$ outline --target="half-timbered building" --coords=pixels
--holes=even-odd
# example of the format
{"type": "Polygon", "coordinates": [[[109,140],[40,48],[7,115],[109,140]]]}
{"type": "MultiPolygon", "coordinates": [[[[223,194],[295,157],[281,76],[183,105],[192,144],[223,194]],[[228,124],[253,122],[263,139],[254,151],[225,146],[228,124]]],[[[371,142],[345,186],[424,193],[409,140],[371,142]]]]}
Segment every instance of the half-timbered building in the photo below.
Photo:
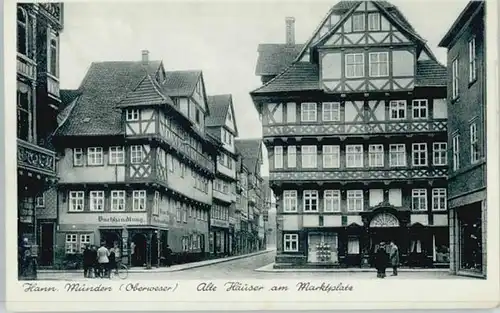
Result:
{"type": "Polygon", "coordinates": [[[287,18],[286,44],[264,44],[260,46],[256,74],[261,76],[263,85],[250,93],[262,119],[264,142],[268,150],[271,186],[277,200],[277,251],[276,264],[350,266],[369,266],[372,262],[373,251],[380,242],[394,241],[399,247],[403,264],[414,266],[429,266],[447,263],[449,243],[446,200],[447,142],[446,68],[438,62],[430,49],[397,7],[386,1],[341,1],[334,5],[305,44],[297,45],[294,39],[294,18],[287,18]]]}
{"type": "Polygon", "coordinates": [[[42,245],[42,250],[33,249],[32,256],[42,256],[43,264],[52,260],[53,248],[53,237],[57,215],[47,205],[48,201],[44,194],[52,188],[57,180],[56,176],[56,155],[52,148],[50,141],[51,135],[57,126],[57,115],[60,108],[59,77],[59,36],[63,29],[63,3],[18,3],[17,8],[17,153],[18,209],[18,239],[26,238],[31,246],[42,245]],[[41,225],[37,227],[37,220],[41,217],[41,225]]]}
{"type": "Polygon", "coordinates": [[[448,96],[449,118],[448,126],[449,158],[448,195],[450,234],[450,268],[453,273],[486,277],[486,225],[487,221],[486,190],[486,79],[485,36],[485,1],[470,1],[439,44],[448,49],[448,96]]]}
{"type": "Polygon", "coordinates": [[[231,95],[228,94],[224,95],[214,95],[208,97],[208,105],[211,112],[207,119],[206,126],[207,131],[222,143],[218,153],[216,165],[215,177],[213,183],[213,198],[212,207],[210,213],[210,252],[216,255],[230,255],[234,253],[234,232],[236,208],[236,166],[237,156],[235,152],[235,145],[234,141],[238,134],[233,103],[231,95]]]}
{"type": "Polygon", "coordinates": [[[216,151],[205,135],[205,118],[209,113],[202,71],[182,71],[166,72],[161,61],[149,60],[148,52],[143,50],[142,61],[99,62],[92,64],[81,84],[64,113],[64,118],[56,132],[54,142],[60,157],[59,168],[60,175],[58,204],[59,210],[59,228],[57,234],[57,243],[67,256],[77,255],[85,244],[98,244],[102,242],[120,249],[123,262],[135,266],[160,265],[168,244],[173,252],[174,262],[185,262],[205,257],[208,245],[209,211],[212,199],[212,182],[214,175],[213,157],[216,151]]]}

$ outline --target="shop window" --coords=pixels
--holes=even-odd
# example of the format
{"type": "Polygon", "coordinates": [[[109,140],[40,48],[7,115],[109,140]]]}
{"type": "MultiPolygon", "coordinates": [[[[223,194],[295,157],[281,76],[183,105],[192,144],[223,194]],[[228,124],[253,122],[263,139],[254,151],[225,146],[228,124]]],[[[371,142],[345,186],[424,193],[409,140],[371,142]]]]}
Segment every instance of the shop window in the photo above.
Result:
{"type": "Polygon", "coordinates": [[[460,268],[465,271],[482,272],[483,253],[482,244],[481,210],[480,207],[469,206],[464,208],[462,211],[458,212],[459,223],[460,227],[459,231],[460,233],[460,268]]]}

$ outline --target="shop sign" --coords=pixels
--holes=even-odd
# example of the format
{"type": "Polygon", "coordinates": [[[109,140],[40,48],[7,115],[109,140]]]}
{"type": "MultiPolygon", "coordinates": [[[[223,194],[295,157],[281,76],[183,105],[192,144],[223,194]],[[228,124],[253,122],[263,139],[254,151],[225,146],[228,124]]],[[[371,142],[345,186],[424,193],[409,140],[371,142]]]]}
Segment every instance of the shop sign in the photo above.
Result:
{"type": "Polygon", "coordinates": [[[159,225],[161,225],[165,226],[169,224],[169,216],[167,215],[161,215],[159,216],[152,216],[152,223],[159,225]]]}
{"type": "Polygon", "coordinates": [[[211,219],[211,226],[225,228],[229,228],[229,221],[224,221],[216,219],[211,219]]]}
{"type": "Polygon", "coordinates": [[[116,226],[123,225],[144,225],[148,223],[147,214],[146,212],[140,213],[74,213],[69,213],[61,218],[61,223],[82,224],[112,225],[116,226]]]}

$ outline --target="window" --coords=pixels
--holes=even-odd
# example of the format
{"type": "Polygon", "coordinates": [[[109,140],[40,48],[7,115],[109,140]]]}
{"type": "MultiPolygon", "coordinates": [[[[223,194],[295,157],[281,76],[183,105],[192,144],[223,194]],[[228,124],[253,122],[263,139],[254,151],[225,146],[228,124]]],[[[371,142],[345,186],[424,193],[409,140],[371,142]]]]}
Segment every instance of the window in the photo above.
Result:
{"type": "Polygon", "coordinates": [[[447,144],[446,142],[442,142],[440,143],[433,143],[433,164],[438,166],[447,165],[447,144]]]}
{"type": "Polygon", "coordinates": [[[296,234],[284,234],[284,252],[297,252],[298,250],[298,235],[296,234]]]}
{"type": "Polygon", "coordinates": [[[304,190],[303,194],[303,198],[304,212],[317,212],[318,210],[318,191],[314,190],[304,190]]]}
{"type": "Polygon", "coordinates": [[[26,12],[23,8],[19,7],[17,9],[17,52],[27,56],[28,54],[28,16],[26,12]]]}
{"type": "Polygon", "coordinates": [[[425,189],[413,189],[412,192],[412,210],[415,211],[426,211],[427,209],[427,190],[425,189]]]}
{"type": "Polygon", "coordinates": [[[324,102],[322,105],[322,120],[325,121],[339,121],[340,119],[340,103],[336,102],[324,102]]]}
{"type": "Polygon", "coordinates": [[[185,204],[183,204],[182,207],[182,219],[184,223],[187,223],[187,208],[185,204]]]}
{"type": "Polygon", "coordinates": [[[479,160],[480,155],[479,148],[479,144],[477,128],[477,124],[478,123],[474,122],[470,124],[470,139],[471,159],[471,163],[473,164],[478,162],[479,160]]]}
{"type": "Polygon", "coordinates": [[[112,190],[111,193],[111,211],[124,211],[125,209],[125,191],[121,190],[112,190]]]}
{"type": "Polygon", "coordinates": [[[364,31],[365,29],[365,15],[363,14],[356,14],[352,15],[352,28],[353,32],[364,31]]]}
{"type": "Polygon", "coordinates": [[[153,210],[152,214],[158,216],[160,211],[160,193],[157,191],[155,191],[154,198],[153,206],[153,210]]]}
{"type": "Polygon", "coordinates": [[[81,234],[80,237],[80,251],[81,251],[86,248],[85,247],[86,245],[90,245],[91,243],[91,236],[88,234],[81,234]]]}
{"type": "Polygon", "coordinates": [[[413,163],[412,161],[413,166],[427,166],[427,144],[425,143],[416,143],[412,145],[412,157],[413,163]]]}
{"type": "Polygon", "coordinates": [[[197,109],[195,111],[195,120],[198,125],[201,123],[201,116],[200,111],[201,110],[197,109]]]}
{"type": "Polygon", "coordinates": [[[302,146],[301,150],[302,160],[302,168],[316,168],[317,166],[317,147],[315,146],[302,146]]]}
{"type": "Polygon", "coordinates": [[[109,164],[114,165],[124,164],[125,159],[125,155],[124,148],[122,147],[117,147],[119,146],[115,147],[110,147],[109,154],[109,164]]]}
{"type": "Polygon", "coordinates": [[[295,168],[296,166],[296,146],[288,146],[287,149],[287,167],[290,168],[295,168]]]}
{"type": "Polygon", "coordinates": [[[453,161],[453,170],[456,171],[458,170],[460,166],[459,153],[459,135],[457,134],[453,136],[452,143],[453,161]]]}
{"type": "Polygon", "coordinates": [[[458,58],[457,58],[453,60],[452,65],[452,99],[454,99],[458,98],[459,90],[458,86],[459,82],[459,73],[458,62],[458,58]]]}
{"type": "Polygon", "coordinates": [[[286,212],[297,212],[297,191],[295,190],[285,190],[283,193],[283,211],[286,212]]]}
{"type": "Polygon", "coordinates": [[[81,148],[74,148],[73,151],[73,165],[76,166],[83,166],[83,157],[84,157],[83,153],[83,149],[81,148]]]}
{"type": "Polygon", "coordinates": [[[26,85],[18,83],[17,96],[17,137],[24,140],[29,141],[32,139],[33,132],[32,125],[33,127],[32,118],[32,114],[31,95],[30,88],[26,85]]]}
{"type": "Polygon", "coordinates": [[[384,77],[389,75],[388,56],[388,52],[377,52],[373,53],[369,53],[370,73],[370,77],[384,77]]]}
{"type": "Polygon", "coordinates": [[[143,153],[142,146],[138,145],[134,145],[130,147],[131,163],[134,164],[139,164],[143,162],[143,153]]]}
{"type": "Polygon", "coordinates": [[[70,191],[69,194],[69,211],[72,212],[82,212],[84,209],[84,192],[82,191],[70,191]]]}
{"type": "Polygon", "coordinates": [[[414,100],[412,101],[412,105],[413,119],[427,119],[428,117],[428,104],[427,100],[423,99],[425,100],[414,100]]]}
{"type": "Polygon", "coordinates": [[[180,163],[180,177],[183,178],[185,174],[185,165],[184,163],[180,163]]]}
{"type": "Polygon", "coordinates": [[[146,209],[146,191],[144,190],[134,190],[132,195],[133,201],[133,211],[145,211],[146,209]]]}
{"type": "Polygon", "coordinates": [[[90,211],[104,211],[104,191],[90,191],[90,211]]]}
{"type": "Polygon", "coordinates": [[[348,190],[347,193],[347,207],[348,211],[354,212],[358,212],[363,211],[363,191],[361,190],[348,190]]]}
{"type": "Polygon", "coordinates": [[[172,172],[174,171],[174,159],[172,155],[167,154],[167,160],[169,171],[172,172]]]}
{"type": "Polygon", "coordinates": [[[345,74],[346,78],[354,78],[363,77],[364,75],[364,55],[361,53],[355,53],[351,54],[346,54],[345,57],[345,74]]]}
{"type": "Polygon", "coordinates": [[[406,118],[406,101],[404,100],[394,100],[390,101],[390,119],[393,120],[401,120],[406,118]]]}
{"type": "Polygon", "coordinates": [[[389,154],[390,167],[395,167],[406,166],[406,156],[405,145],[403,144],[391,144],[389,148],[390,149],[389,154]]]}
{"type": "Polygon", "coordinates": [[[46,207],[45,206],[45,194],[40,195],[42,196],[37,196],[35,199],[35,207],[40,208],[46,207]]]}
{"type": "Polygon", "coordinates": [[[49,73],[56,77],[58,77],[58,39],[57,37],[53,32],[50,37],[49,43],[48,60],[47,64],[49,73]]]}
{"type": "Polygon", "coordinates": [[[351,168],[358,167],[363,167],[363,146],[361,145],[347,145],[346,148],[346,158],[347,162],[346,166],[351,168]]]}
{"type": "Polygon", "coordinates": [[[127,109],[126,112],[126,121],[138,121],[140,116],[139,111],[139,109],[127,109]]]}
{"type": "Polygon", "coordinates": [[[340,194],[340,190],[325,190],[324,193],[324,212],[340,212],[340,199],[341,201],[340,194]]]}
{"type": "Polygon", "coordinates": [[[65,249],[66,254],[74,254],[78,252],[78,241],[77,234],[66,234],[65,249]]]}
{"type": "Polygon", "coordinates": [[[369,13],[368,16],[368,30],[371,31],[379,31],[381,27],[380,26],[380,14],[378,13],[369,13]]]}
{"type": "Polygon", "coordinates": [[[323,168],[339,168],[340,166],[340,146],[336,145],[324,145],[323,147],[322,145],[323,163],[323,168]]]}
{"type": "Polygon", "coordinates": [[[472,37],[468,43],[468,47],[469,67],[469,83],[471,83],[475,81],[477,77],[476,53],[476,42],[475,37],[472,37]]]}
{"type": "Polygon", "coordinates": [[[275,146],[274,149],[274,168],[283,168],[283,147],[281,146],[275,146]]]}
{"type": "Polygon", "coordinates": [[[176,220],[177,222],[181,222],[182,220],[182,216],[181,216],[182,214],[180,204],[179,202],[176,202],[176,220]]]}
{"type": "Polygon", "coordinates": [[[369,145],[369,166],[372,167],[383,167],[384,165],[384,149],[382,144],[379,144],[375,145],[369,145]]]}
{"type": "Polygon", "coordinates": [[[301,121],[306,122],[315,122],[317,118],[317,112],[316,103],[302,103],[301,106],[301,121]]]}
{"type": "Polygon", "coordinates": [[[90,147],[89,149],[88,147],[88,152],[87,161],[88,165],[94,166],[99,165],[103,165],[103,151],[102,147],[90,147]]]}
{"type": "Polygon", "coordinates": [[[435,211],[442,211],[446,210],[447,206],[446,207],[447,197],[447,192],[446,188],[435,188],[433,189],[432,190],[432,210],[435,211]]]}

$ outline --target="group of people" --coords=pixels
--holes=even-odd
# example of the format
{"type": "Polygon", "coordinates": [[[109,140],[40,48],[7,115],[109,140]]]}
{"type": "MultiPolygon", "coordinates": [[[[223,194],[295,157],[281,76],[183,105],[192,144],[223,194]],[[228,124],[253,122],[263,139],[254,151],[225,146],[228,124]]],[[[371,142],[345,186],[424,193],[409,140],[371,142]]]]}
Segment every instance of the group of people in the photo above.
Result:
{"type": "Polygon", "coordinates": [[[386,269],[389,264],[392,266],[393,271],[392,276],[398,276],[398,269],[400,261],[399,258],[399,250],[396,244],[392,240],[388,246],[383,242],[381,242],[376,250],[375,255],[375,266],[377,270],[377,278],[386,278],[386,269]]]}
{"type": "Polygon", "coordinates": [[[109,278],[111,273],[113,270],[117,271],[120,258],[120,251],[118,247],[114,247],[109,249],[106,246],[105,242],[102,242],[100,247],[93,246],[87,245],[83,252],[83,259],[84,277],[89,278],[109,278]]]}

